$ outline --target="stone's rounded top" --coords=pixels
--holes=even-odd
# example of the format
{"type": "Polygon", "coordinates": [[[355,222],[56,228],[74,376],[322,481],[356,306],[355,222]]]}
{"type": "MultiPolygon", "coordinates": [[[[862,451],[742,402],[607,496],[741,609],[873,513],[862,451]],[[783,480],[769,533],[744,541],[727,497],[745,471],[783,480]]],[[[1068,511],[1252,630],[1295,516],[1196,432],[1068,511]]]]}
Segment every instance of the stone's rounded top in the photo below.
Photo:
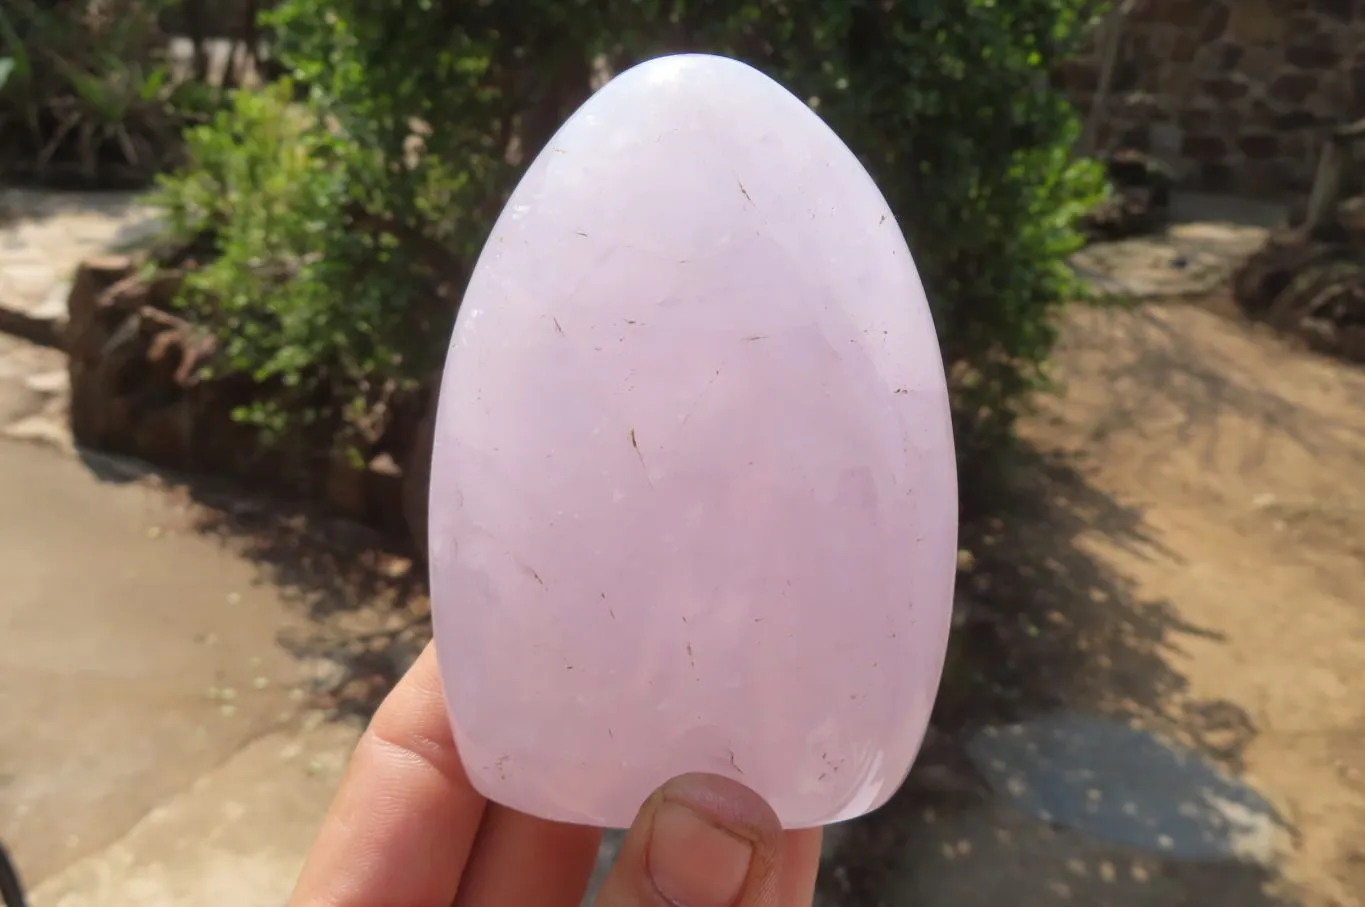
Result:
{"type": "Polygon", "coordinates": [[[807,105],[762,71],[735,59],[711,54],[680,54],[655,58],[635,65],[610,81],[566,123],[566,131],[582,120],[599,126],[605,122],[615,129],[637,127],[642,131],[662,125],[675,134],[702,124],[714,132],[716,138],[770,133],[779,122],[786,131],[804,119],[804,128],[819,127],[840,147],[844,146],[807,105]],[[605,110],[626,105],[640,105],[631,118],[604,120],[605,110]]]}
{"type": "Polygon", "coordinates": [[[661,56],[640,63],[625,71],[609,84],[620,90],[639,80],[652,87],[670,84],[679,85],[698,85],[704,78],[727,77],[747,78],[757,75],[769,81],[776,87],[782,90],[780,85],[749,64],[724,56],[700,53],[690,53],[661,56]]]}
{"type": "Polygon", "coordinates": [[[852,153],[808,107],[766,76],[734,60],[692,54],[646,62],[608,83],[560,129],[514,191],[478,262],[461,309],[444,377],[435,435],[429,528],[436,636],[456,738],[474,785],[500,804],[561,821],[624,826],[651,789],[674,775],[698,770],[726,774],[766,797],[789,828],[851,818],[884,803],[906,774],[924,732],[943,661],[956,560],[956,477],[945,380],[930,313],[910,253],[884,199],[852,153]]]}

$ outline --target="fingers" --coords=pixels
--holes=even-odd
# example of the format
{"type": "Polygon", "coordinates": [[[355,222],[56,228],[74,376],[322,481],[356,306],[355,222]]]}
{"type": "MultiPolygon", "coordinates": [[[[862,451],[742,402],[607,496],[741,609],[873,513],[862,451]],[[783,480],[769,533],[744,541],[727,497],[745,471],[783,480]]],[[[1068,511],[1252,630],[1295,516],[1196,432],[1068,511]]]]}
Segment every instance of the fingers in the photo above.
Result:
{"type": "MultiPolygon", "coordinates": [[[[599,831],[545,822],[488,804],[470,787],[451,735],[433,651],[430,646],[381,706],[361,741],[289,903],[291,907],[496,907],[506,904],[534,904],[555,907],[576,906],[592,869],[599,831]]],[[[665,784],[643,807],[596,902],[597,907],[805,907],[811,903],[820,848],[819,830],[783,833],[775,816],[763,800],[740,784],[715,776],[691,775],[665,784]]]]}
{"type": "Polygon", "coordinates": [[[469,784],[454,745],[432,649],[430,645],[382,704],[353,755],[351,765],[322,827],[290,902],[291,907],[445,907],[452,903],[485,810],[485,802],[469,784]]]}
{"type": "Polygon", "coordinates": [[[534,905],[538,907],[578,907],[594,867],[602,833],[597,829],[547,822],[490,803],[455,901],[456,907],[506,907],[510,905],[534,905]]]}
{"type": "Polygon", "coordinates": [[[784,836],[780,896],[777,902],[782,907],[808,907],[813,904],[821,854],[823,834],[820,827],[786,832],[784,836]]]}
{"type": "Polygon", "coordinates": [[[801,832],[785,837],[771,808],[757,794],[728,779],[706,775],[688,775],[669,782],[645,803],[626,837],[620,855],[597,898],[595,907],[791,907],[809,904],[815,869],[801,861],[819,861],[819,832],[801,832]]]}

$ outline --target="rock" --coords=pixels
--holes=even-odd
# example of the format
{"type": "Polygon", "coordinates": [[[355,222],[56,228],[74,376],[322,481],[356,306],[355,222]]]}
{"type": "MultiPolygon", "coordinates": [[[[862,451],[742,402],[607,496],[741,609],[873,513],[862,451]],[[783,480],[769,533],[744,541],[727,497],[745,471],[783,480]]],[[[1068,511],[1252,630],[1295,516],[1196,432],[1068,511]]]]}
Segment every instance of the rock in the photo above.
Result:
{"type": "Polygon", "coordinates": [[[378,455],[363,465],[357,465],[349,455],[337,455],[330,462],[322,490],[326,503],[346,517],[396,537],[406,536],[407,530],[403,501],[404,482],[402,470],[388,453],[378,455]]]}
{"type": "Polygon", "coordinates": [[[188,468],[193,462],[195,413],[188,401],[181,399],[164,406],[150,408],[143,413],[134,413],[129,407],[122,410],[128,417],[128,441],[130,452],[150,462],[175,468],[188,468]]]}
{"type": "Polygon", "coordinates": [[[1365,245],[1365,194],[1346,199],[1339,203],[1337,209],[1337,219],[1339,224],[1352,238],[1354,242],[1365,245]]]}
{"type": "Polygon", "coordinates": [[[1227,3],[1210,3],[1197,0],[1194,5],[1205,11],[1205,17],[1199,26],[1199,40],[1201,44],[1210,44],[1226,34],[1231,17],[1231,11],[1227,3]]]}
{"type": "Polygon", "coordinates": [[[1057,74],[1060,82],[1068,91],[1075,93],[1082,92],[1093,92],[1098,89],[1100,68],[1098,62],[1091,60],[1069,60],[1059,66],[1057,74]]]}
{"type": "Polygon", "coordinates": [[[1319,115],[1306,110],[1296,110],[1274,116],[1271,121],[1272,129],[1278,133],[1286,133],[1301,132],[1308,129],[1317,129],[1323,121],[1319,115]]]}
{"type": "MultiPolygon", "coordinates": [[[[1207,133],[1215,129],[1215,112],[1211,110],[1196,109],[1180,111],[1177,117],[1178,126],[1183,132],[1196,133],[1207,133]]],[[[1183,133],[1180,139],[1183,143],[1183,133]]]]}
{"type": "Polygon", "coordinates": [[[1317,32],[1306,39],[1289,45],[1285,50],[1285,58],[1292,66],[1309,71],[1332,69],[1339,65],[1341,56],[1332,37],[1325,33],[1317,32]]]}
{"type": "Polygon", "coordinates": [[[389,454],[384,453],[373,458],[367,466],[365,473],[366,501],[366,511],[364,515],[366,523],[390,535],[401,537],[408,534],[404,502],[404,491],[405,487],[403,471],[389,454]]]}
{"type": "MultiPolygon", "coordinates": [[[[1234,297],[1243,310],[1284,333],[1295,336],[1318,351],[1356,362],[1365,362],[1365,251],[1356,243],[1311,238],[1296,230],[1276,236],[1249,258],[1234,278],[1234,297]]],[[[1339,218],[1353,225],[1359,222],[1365,201],[1353,199],[1339,208],[1339,218]]]]}
{"type": "Polygon", "coordinates": [[[1227,193],[1232,192],[1237,182],[1237,174],[1229,163],[1222,161],[1212,161],[1201,164],[1198,169],[1200,184],[1209,191],[1219,193],[1227,193]]]}
{"type": "Polygon", "coordinates": [[[1172,61],[1182,63],[1192,62],[1202,45],[1201,36],[1187,32],[1177,35],[1170,56],[1172,61]]]}
{"type": "Polygon", "coordinates": [[[1217,47],[1218,59],[1217,68],[1224,73],[1234,70],[1246,55],[1245,49],[1241,46],[1234,43],[1224,43],[1217,47]]]}
{"type": "Polygon", "coordinates": [[[133,274],[135,266],[131,259],[121,256],[89,259],[77,268],[68,299],[68,318],[63,337],[63,344],[68,354],[68,369],[71,392],[71,425],[76,441],[97,447],[110,432],[109,422],[118,408],[113,404],[114,386],[112,382],[110,358],[119,354],[120,340],[131,338],[133,311],[117,307],[103,297],[106,291],[133,274]]]}
{"type": "Polygon", "coordinates": [[[72,331],[84,328],[93,316],[101,295],[109,288],[135,273],[135,264],[130,257],[111,255],[87,259],[77,269],[70,288],[67,305],[68,315],[68,326],[72,331]]]}
{"type": "Polygon", "coordinates": [[[1253,317],[1259,317],[1270,308],[1276,298],[1291,281],[1294,274],[1320,260],[1325,255],[1321,247],[1307,241],[1298,231],[1285,231],[1272,237],[1234,272],[1232,283],[1234,299],[1245,313],[1253,317]]]}
{"type": "Polygon", "coordinates": [[[193,380],[198,365],[212,350],[187,321],[142,303],[157,285],[147,285],[148,293],[137,293],[129,284],[135,276],[114,279],[123,269],[81,268],[74,283],[66,339],[71,396],[71,428],[78,444],[132,454],[168,466],[183,468],[193,464],[194,408],[182,398],[193,380]]]}
{"type": "Polygon", "coordinates": [[[1255,134],[1241,136],[1237,143],[1238,149],[1247,157],[1252,159],[1263,160],[1273,159],[1279,154],[1281,147],[1279,136],[1273,133],[1255,134]]]}
{"type": "Polygon", "coordinates": [[[1222,76],[1208,80],[1204,83],[1203,90],[1206,95],[1220,101],[1229,101],[1244,97],[1250,92],[1250,87],[1246,80],[1234,74],[1227,76],[1222,76]]]}
{"type": "Polygon", "coordinates": [[[1188,158],[1205,163],[1216,162],[1225,158],[1229,150],[1226,141],[1217,135],[1187,135],[1182,145],[1182,154],[1188,158]]]}
{"type": "Polygon", "coordinates": [[[366,470],[352,462],[346,454],[339,454],[331,459],[324,485],[323,491],[326,502],[344,515],[358,520],[363,519],[367,512],[367,483],[366,470]]]}
{"type": "Polygon", "coordinates": [[[31,390],[44,394],[60,394],[69,390],[69,376],[65,371],[57,370],[27,376],[22,383],[31,390]]]}
{"type": "Polygon", "coordinates": [[[1265,44],[1274,42],[1281,37],[1284,25],[1281,15],[1268,0],[1238,0],[1221,6],[1231,12],[1228,30],[1232,37],[1244,44],[1265,44]]]}
{"type": "Polygon", "coordinates": [[[1115,196],[1083,218],[1082,228],[1092,241],[1112,240],[1154,232],[1165,223],[1169,209],[1172,178],[1167,168],[1154,158],[1136,149],[1121,149],[1109,157],[1107,164],[1108,175],[1115,192],[1115,196]]]}
{"type": "MultiPolygon", "coordinates": [[[[1156,16],[1164,13],[1164,20],[1183,29],[1203,27],[1208,17],[1210,5],[1199,0],[1175,0],[1162,4],[1152,4],[1150,15],[1156,16]]],[[[1221,8],[1221,3],[1214,8],[1221,8]]],[[[1226,21],[1225,14],[1222,21],[1226,21]]]]}
{"type": "Polygon", "coordinates": [[[768,792],[776,816],[791,828],[853,818],[884,803],[907,770],[925,726],[946,640],[957,549],[950,531],[957,509],[946,387],[919,278],[885,201],[853,154],[804,102],[749,66],[718,56],[660,57],[622,73],[583,106],[527,171],[505,210],[534,199],[528,214],[499,218],[462,303],[479,317],[458,322],[442,390],[431,485],[432,603],[454,723],[489,732],[463,753],[472,781],[492,798],[556,820],[625,827],[658,778],[696,769],[718,772],[768,792]],[[799,677],[783,667],[847,651],[839,671],[799,677]],[[535,678],[555,695],[535,704],[514,691],[535,678]],[[775,660],[753,659],[737,696],[735,660],[771,649],[775,660]],[[749,149],[724,158],[701,154],[708,147],[749,149]],[[589,767],[578,753],[614,754],[589,767]],[[856,613],[832,604],[840,596],[858,602],[856,613]],[[534,740],[515,731],[535,722],[534,740]]]}
{"type": "Polygon", "coordinates": [[[1298,72],[1288,72],[1276,78],[1269,86],[1267,90],[1268,96],[1273,100],[1285,102],[1296,105],[1302,105],[1319,86],[1319,77],[1310,74],[1298,72]]]}

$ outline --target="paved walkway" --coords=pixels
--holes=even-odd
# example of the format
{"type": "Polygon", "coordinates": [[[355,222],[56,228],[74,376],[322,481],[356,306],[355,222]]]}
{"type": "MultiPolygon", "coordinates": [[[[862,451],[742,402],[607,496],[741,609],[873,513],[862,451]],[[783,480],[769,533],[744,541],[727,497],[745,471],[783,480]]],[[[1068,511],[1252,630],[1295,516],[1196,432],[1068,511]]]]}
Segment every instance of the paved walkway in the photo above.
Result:
{"type": "MultiPolygon", "coordinates": [[[[13,853],[36,905],[277,905],[283,901],[359,729],[325,722],[305,711],[300,664],[278,644],[278,635],[306,619],[253,563],[222,543],[191,531],[187,507],[171,496],[76,457],[65,429],[66,365],[61,353],[0,334],[0,630],[0,835],[13,853]]],[[[151,233],[151,215],[128,194],[31,192],[0,190],[0,306],[10,322],[44,331],[61,326],[71,271],[84,256],[136,245],[151,233]]]]}
{"type": "MultiPolygon", "coordinates": [[[[104,480],[74,456],[64,456],[37,444],[0,439],[0,569],[6,591],[0,597],[0,740],[0,834],[13,851],[37,905],[276,905],[284,898],[358,731],[354,726],[323,723],[303,711],[300,665],[278,645],[277,634],[303,620],[275,587],[261,583],[257,567],[216,541],[188,531],[185,509],[159,489],[104,480]]],[[[0,411],[16,406],[15,381],[0,379],[0,411]]]]}
{"type": "Polygon", "coordinates": [[[157,222],[152,211],[140,202],[138,196],[123,192],[82,192],[60,193],[0,188],[0,329],[49,342],[51,326],[64,324],[71,276],[77,264],[94,253],[134,249],[156,234],[157,222]]]}

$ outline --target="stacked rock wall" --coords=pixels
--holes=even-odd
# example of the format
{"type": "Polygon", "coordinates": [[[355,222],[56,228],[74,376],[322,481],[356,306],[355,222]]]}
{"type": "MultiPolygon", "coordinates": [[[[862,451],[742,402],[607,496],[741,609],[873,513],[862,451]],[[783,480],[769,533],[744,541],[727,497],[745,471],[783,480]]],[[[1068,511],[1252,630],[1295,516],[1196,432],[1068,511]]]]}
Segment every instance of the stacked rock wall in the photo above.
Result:
{"type": "MultiPolygon", "coordinates": [[[[1308,188],[1324,138],[1336,124],[1365,116],[1365,0],[1141,0],[1123,25],[1120,50],[1097,132],[1100,151],[1126,146],[1147,151],[1171,165],[1181,184],[1208,190],[1271,194],[1308,188]]],[[[1087,115],[1100,79],[1102,51],[1098,45],[1059,73],[1063,88],[1087,115]]]]}

